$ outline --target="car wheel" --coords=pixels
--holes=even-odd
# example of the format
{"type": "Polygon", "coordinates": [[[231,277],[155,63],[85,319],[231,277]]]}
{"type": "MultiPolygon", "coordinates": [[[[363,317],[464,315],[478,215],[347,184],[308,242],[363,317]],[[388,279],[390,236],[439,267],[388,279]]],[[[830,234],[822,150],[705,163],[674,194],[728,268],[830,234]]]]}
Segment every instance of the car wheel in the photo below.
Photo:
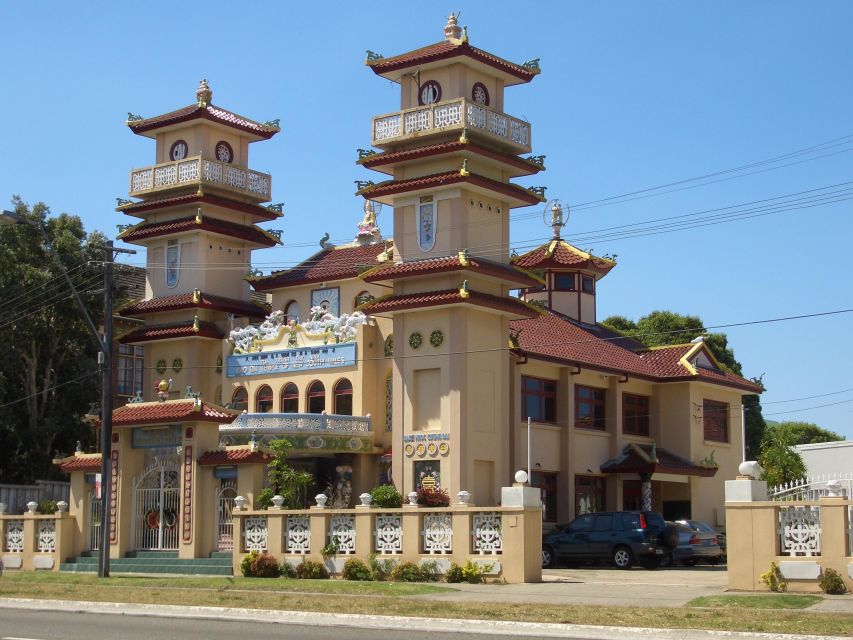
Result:
{"type": "Polygon", "coordinates": [[[543,545],[541,553],[541,560],[543,568],[551,568],[557,565],[556,556],[553,550],[550,546],[543,545]]]}
{"type": "Polygon", "coordinates": [[[615,566],[620,569],[630,569],[634,561],[633,554],[629,548],[624,546],[619,546],[614,549],[612,553],[612,561],[615,566]]]}

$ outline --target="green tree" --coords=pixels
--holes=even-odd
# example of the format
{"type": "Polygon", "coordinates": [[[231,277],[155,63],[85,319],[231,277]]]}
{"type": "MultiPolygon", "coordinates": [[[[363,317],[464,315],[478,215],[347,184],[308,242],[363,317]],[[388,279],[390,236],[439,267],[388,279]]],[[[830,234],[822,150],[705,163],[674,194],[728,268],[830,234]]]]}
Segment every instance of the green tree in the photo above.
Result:
{"type": "Polygon", "coordinates": [[[805,465],[801,457],[792,447],[797,444],[798,433],[788,422],[768,426],[762,439],[761,450],[758,460],[764,471],[762,479],[766,480],[769,486],[773,486],[803,478],[806,473],[805,465]]]}
{"type": "MultiPolygon", "coordinates": [[[[39,478],[60,477],[51,462],[55,450],[72,451],[76,440],[89,444],[92,440],[92,428],[82,419],[99,397],[97,347],[54,259],[45,247],[40,232],[29,225],[5,225],[0,228],[0,322],[6,342],[0,354],[0,482],[29,482],[39,478]]],[[[43,227],[51,243],[80,291],[92,317],[99,323],[102,315],[101,300],[99,273],[104,236],[98,233],[86,234],[80,218],[69,215],[49,216],[49,208],[40,202],[31,208],[16,196],[12,201],[16,215],[43,227]]]]}
{"type": "Polygon", "coordinates": [[[270,481],[273,494],[281,495],[284,499],[284,507],[290,509],[305,508],[307,501],[307,490],[313,481],[313,477],[310,473],[295,469],[287,463],[287,454],[292,446],[289,440],[282,438],[271,441],[269,445],[273,456],[267,466],[268,477],[270,481]]]}
{"type": "MultiPolygon", "coordinates": [[[[623,316],[611,316],[602,321],[602,325],[616,332],[634,338],[648,347],[674,345],[688,343],[696,337],[703,336],[709,349],[723,369],[742,376],[742,367],[736,358],[725,333],[711,333],[707,331],[702,321],[698,316],[677,314],[676,312],[656,310],[640,318],[635,322],[623,316]]],[[[744,396],[744,404],[746,411],[746,443],[748,459],[756,459],[760,451],[760,446],[766,427],[758,394],[744,396]]],[[[761,378],[752,380],[761,384],[761,378]]]]}
{"type": "Polygon", "coordinates": [[[792,444],[797,445],[827,442],[840,441],[845,439],[837,433],[822,428],[815,424],[801,421],[784,421],[770,427],[768,429],[775,429],[780,428],[787,431],[792,439],[792,444]]]}

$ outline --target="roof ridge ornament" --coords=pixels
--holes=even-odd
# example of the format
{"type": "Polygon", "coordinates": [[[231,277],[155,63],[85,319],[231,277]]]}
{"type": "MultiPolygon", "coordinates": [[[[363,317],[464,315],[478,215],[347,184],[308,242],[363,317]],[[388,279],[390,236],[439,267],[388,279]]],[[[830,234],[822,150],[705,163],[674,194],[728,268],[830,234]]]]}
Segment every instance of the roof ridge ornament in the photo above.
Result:
{"type": "Polygon", "coordinates": [[[553,199],[546,204],[543,213],[543,222],[552,228],[555,240],[561,239],[561,229],[567,224],[569,215],[569,208],[566,204],[565,217],[562,202],[557,199],[553,199]]]}
{"type": "Polygon", "coordinates": [[[203,108],[207,107],[211,102],[212,98],[212,91],[206,79],[202,79],[196,91],[197,107],[203,108]]]}
{"type": "Polygon", "coordinates": [[[461,12],[457,12],[449,14],[444,30],[445,39],[449,41],[457,40],[461,40],[463,34],[463,30],[458,24],[458,18],[461,12]]]}

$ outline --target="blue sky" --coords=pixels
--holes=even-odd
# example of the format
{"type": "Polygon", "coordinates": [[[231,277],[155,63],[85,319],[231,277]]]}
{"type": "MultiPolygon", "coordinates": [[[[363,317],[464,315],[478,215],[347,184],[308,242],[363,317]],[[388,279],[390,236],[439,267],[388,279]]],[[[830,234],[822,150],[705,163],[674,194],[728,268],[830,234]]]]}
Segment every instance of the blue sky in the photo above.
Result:
{"type": "MultiPolygon", "coordinates": [[[[548,171],[519,183],[548,186],[548,195],[576,206],[564,234],[569,240],[606,228],[732,206],[853,181],[853,107],[853,76],[850,72],[853,3],[845,1],[569,2],[394,2],[228,3],[211,0],[202,4],[154,2],[138,5],[111,3],[19,2],[0,5],[4,59],[0,69],[0,138],[4,146],[0,193],[5,202],[14,194],[83,217],[87,227],[114,235],[122,217],[113,211],[115,197],[126,197],[128,170],[153,163],[153,142],[132,135],[123,123],[128,111],[150,117],[191,103],[200,77],[209,78],[216,104],[261,121],[280,117],[283,131],[271,141],[253,146],[251,167],[273,174],[273,201],[285,203],[283,247],[254,254],[260,269],[284,268],[313,253],[325,231],[338,241],[350,240],[361,217],[361,200],[353,196],[355,180],[382,179],[354,165],[357,147],[369,147],[370,117],[397,109],[397,88],[364,68],[365,49],[393,55],[440,40],[447,12],[458,11],[474,45],[514,61],[541,58],[542,74],[529,85],[509,89],[505,111],[532,122],[534,153],[545,154],[548,171]],[[581,207],[585,203],[750,164],[834,140],[839,142],[785,160],[641,195],[650,196],[581,207]]],[[[634,319],[657,308],[698,315],[710,326],[852,308],[849,247],[853,204],[837,186],[836,202],[670,233],[577,242],[599,254],[618,254],[618,265],[598,287],[599,318],[618,313],[634,319]]],[[[813,421],[853,439],[853,392],[832,393],[853,388],[851,333],[853,314],[836,315],[725,329],[747,376],[764,374],[766,417],[813,421]],[[826,397],[779,402],[830,393],[826,397]]],[[[549,236],[536,207],[512,212],[512,244],[523,248],[549,236]]],[[[389,236],[391,220],[383,213],[379,222],[389,236]]]]}

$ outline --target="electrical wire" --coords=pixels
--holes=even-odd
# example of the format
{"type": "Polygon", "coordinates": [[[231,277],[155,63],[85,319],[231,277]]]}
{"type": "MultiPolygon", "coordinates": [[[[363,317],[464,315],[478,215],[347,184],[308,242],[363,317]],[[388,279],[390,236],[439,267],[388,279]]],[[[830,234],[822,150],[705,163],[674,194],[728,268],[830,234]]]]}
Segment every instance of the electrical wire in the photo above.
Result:
{"type": "Polygon", "coordinates": [[[853,388],[849,388],[843,390],[822,394],[815,395],[783,400],[769,401],[762,401],[762,406],[766,405],[775,404],[786,403],[805,400],[820,398],[847,393],[853,391],[853,388]]]}
{"type": "Polygon", "coordinates": [[[53,391],[57,389],[86,379],[99,374],[98,370],[83,375],[77,378],[48,387],[37,392],[17,399],[2,405],[0,405],[0,409],[2,409],[14,405],[50,391],[53,391]]]}

